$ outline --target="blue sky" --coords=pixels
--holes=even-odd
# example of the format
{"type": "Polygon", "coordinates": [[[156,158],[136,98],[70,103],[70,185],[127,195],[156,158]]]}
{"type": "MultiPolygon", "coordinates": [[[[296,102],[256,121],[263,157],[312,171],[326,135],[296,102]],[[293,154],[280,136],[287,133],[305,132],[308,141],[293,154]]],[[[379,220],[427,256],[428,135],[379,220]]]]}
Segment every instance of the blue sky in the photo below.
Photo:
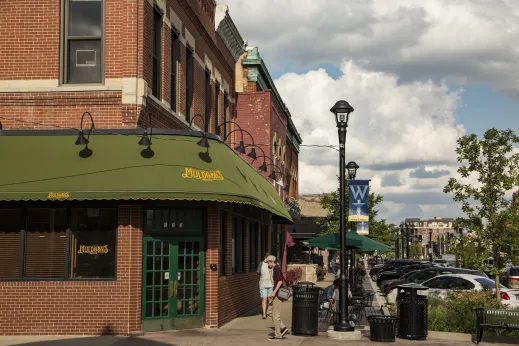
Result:
{"type": "MultiPolygon", "coordinates": [[[[372,190],[385,196],[379,215],[397,224],[405,217],[431,218],[435,216],[454,217],[461,216],[460,205],[442,190],[451,177],[457,177],[458,164],[456,155],[457,139],[463,134],[458,125],[462,124],[467,133],[474,133],[480,136],[490,127],[501,129],[509,128],[519,133],[519,16],[519,0],[476,1],[472,0],[327,0],[323,1],[279,0],[226,0],[231,15],[248,46],[257,46],[267,66],[305,144],[338,145],[335,123],[328,110],[337,100],[346,99],[355,109],[347,132],[347,157],[359,164],[362,178],[371,178],[372,190]]],[[[336,152],[328,149],[302,147],[299,158],[299,186],[301,194],[318,194],[333,191],[337,183],[338,162],[336,152]]],[[[464,183],[475,184],[472,177],[464,183]]]]}

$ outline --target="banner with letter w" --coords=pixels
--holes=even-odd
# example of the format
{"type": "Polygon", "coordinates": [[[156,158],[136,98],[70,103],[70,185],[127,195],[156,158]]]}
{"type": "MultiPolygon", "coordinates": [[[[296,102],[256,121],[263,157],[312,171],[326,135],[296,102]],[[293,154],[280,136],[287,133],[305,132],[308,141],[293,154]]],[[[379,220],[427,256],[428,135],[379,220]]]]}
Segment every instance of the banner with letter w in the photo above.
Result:
{"type": "Polygon", "coordinates": [[[369,222],[369,180],[349,180],[349,211],[348,222],[369,222]]]}

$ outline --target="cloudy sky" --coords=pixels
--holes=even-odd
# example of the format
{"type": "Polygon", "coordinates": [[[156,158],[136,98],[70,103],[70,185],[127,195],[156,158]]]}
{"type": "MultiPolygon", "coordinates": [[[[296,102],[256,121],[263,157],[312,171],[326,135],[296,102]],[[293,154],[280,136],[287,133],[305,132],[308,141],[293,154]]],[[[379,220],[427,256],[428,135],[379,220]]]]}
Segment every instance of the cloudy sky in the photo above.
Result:
{"type": "MultiPolygon", "coordinates": [[[[346,99],[355,109],[348,129],[346,150],[347,160],[355,160],[361,166],[356,179],[372,179],[371,189],[385,196],[384,205],[380,207],[381,216],[396,224],[406,217],[461,216],[459,208],[442,190],[449,178],[456,174],[457,165],[455,151],[457,138],[467,133],[481,134],[489,127],[510,128],[519,133],[519,0],[227,0],[219,2],[229,5],[231,15],[249,46],[257,46],[268,67],[302,137],[305,144],[338,145],[335,123],[329,109],[338,99],[346,99]]],[[[300,192],[305,195],[335,190],[339,156],[335,150],[302,147],[300,157],[300,192]]]]}

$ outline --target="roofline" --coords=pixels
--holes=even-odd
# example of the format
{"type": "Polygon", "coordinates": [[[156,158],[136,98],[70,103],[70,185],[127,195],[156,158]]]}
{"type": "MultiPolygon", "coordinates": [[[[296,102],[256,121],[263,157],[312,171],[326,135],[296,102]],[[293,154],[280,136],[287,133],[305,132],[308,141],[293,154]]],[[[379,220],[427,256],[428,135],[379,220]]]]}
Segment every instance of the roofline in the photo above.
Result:
{"type": "Polygon", "coordinates": [[[282,106],[282,109],[286,116],[288,120],[289,128],[294,134],[299,144],[302,144],[302,139],[291,119],[291,114],[287,106],[283,101],[265,64],[263,58],[261,58],[259,54],[258,47],[251,47],[246,49],[247,53],[247,58],[242,59],[242,65],[247,66],[257,67],[262,75],[265,79],[268,87],[272,90],[278,103],[282,106]],[[257,50],[257,55],[253,58],[249,58],[249,52],[254,51],[252,50],[257,50]]]}

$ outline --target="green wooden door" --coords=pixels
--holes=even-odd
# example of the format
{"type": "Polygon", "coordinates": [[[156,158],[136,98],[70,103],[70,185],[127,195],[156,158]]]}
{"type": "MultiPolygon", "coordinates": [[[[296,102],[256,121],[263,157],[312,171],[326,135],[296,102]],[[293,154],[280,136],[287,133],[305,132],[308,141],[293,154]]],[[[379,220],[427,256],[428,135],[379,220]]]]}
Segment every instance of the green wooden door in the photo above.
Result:
{"type": "MultiPolygon", "coordinates": [[[[205,294],[205,266],[204,239],[202,235],[202,230],[195,232],[190,228],[191,235],[187,235],[183,232],[176,232],[171,229],[180,224],[184,226],[185,221],[178,221],[178,215],[185,216],[186,211],[177,211],[165,209],[157,209],[146,215],[156,214],[160,220],[151,224],[158,225],[163,229],[146,229],[143,247],[142,323],[143,331],[154,331],[203,327],[203,321],[205,294]]],[[[201,220],[201,212],[200,214],[197,220],[201,220]]]]}

